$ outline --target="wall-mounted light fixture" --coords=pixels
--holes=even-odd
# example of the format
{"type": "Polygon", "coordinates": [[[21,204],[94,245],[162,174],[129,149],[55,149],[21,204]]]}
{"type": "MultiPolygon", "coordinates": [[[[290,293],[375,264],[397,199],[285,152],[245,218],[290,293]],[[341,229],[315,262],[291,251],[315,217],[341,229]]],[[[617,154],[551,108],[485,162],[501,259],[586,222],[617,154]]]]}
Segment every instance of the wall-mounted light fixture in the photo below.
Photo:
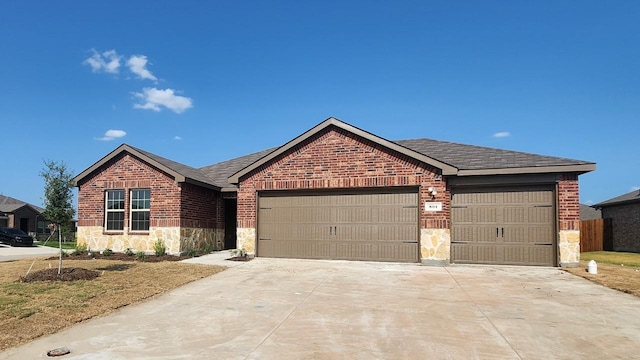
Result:
{"type": "Polygon", "coordinates": [[[428,190],[428,192],[432,195],[430,196],[435,197],[437,195],[437,191],[434,187],[429,187],[428,190]]]}

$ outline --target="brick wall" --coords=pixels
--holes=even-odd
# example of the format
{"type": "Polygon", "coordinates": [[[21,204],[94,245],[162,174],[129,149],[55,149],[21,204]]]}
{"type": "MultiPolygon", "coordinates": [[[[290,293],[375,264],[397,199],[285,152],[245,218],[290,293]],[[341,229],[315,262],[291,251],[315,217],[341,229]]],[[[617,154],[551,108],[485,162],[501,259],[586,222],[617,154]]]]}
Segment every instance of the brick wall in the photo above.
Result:
{"type": "Polygon", "coordinates": [[[609,206],[602,208],[602,217],[606,219],[610,218],[612,227],[611,232],[614,252],[615,251],[640,252],[640,203],[625,204],[609,206]]]}
{"type": "Polygon", "coordinates": [[[224,228],[224,204],[220,192],[214,190],[201,187],[191,184],[185,183],[181,185],[181,201],[182,207],[180,211],[181,227],[202,228],[216,228],[220,229],[224,228]]]}
{"type": "MultiPolygon", "coordinates": [[[[94,176],[79,184],[78,197],[78,226],[104,226],[105,191],[113,189],[125,189],[125,208],[129,210],[129,190],[139,188],[151,188],[151,216],[150,227],[175,227],[180,226],[180,218],[181,190],[171,177],[128,154],[124,152],[95,171],[94,176]]],[[[128,224],[129,212],[125,210],[125,225],[128,224]]]]}
{"type": "Polygon", "coordinates": [[[443,212],[424,212],[421,205],[420,223],[422,228],[449,228],[450,200],[449,191],[442,177],[435,168],[393,151],[351,133],[335,127],[329,127],[298,145],[241,179],[238,195],[238,228],[256,228],[256,191],[272,190],[314,189],[404,186],[420,186],[420,205],[427,201],[439,201],[443,203],[443,212]],[[439,192],[434,199],[427,190],[431,185],[439,192]]]}
{"type": "Polygon", "coordinates": [[[580,212],[579,195],[578,174],[562,174],[558,181],[558,206],[559,226],[559,230],[580,230],[580,212]]]}

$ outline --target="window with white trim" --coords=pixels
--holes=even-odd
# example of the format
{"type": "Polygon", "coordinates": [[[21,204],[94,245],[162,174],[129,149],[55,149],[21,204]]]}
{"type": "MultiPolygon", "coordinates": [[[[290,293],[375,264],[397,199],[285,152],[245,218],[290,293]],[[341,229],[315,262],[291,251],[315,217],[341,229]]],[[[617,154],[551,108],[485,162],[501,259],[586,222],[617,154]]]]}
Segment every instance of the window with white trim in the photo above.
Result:
{"type": "Polygon", "coordinates": [[[105,231],[124,231],[125,200],[125,190],[107,190],[105,193],[105,231]]]}
{"type": "Polygon", "coordinates": [[[150,189],[135,189],[131,190],[130,201],[130,231],[149,231],[150,221],[150,189]]]}

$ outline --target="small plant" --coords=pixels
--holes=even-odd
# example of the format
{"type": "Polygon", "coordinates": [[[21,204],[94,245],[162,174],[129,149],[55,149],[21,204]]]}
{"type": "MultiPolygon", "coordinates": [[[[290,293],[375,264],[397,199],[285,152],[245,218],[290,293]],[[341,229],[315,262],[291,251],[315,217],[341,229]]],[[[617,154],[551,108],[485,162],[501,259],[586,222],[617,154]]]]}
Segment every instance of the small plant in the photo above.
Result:
{"type": "Polygon", "coordinates": [[[154,244],[154,251],[156,256],[162,256],[166,255],[166,247],[164,243],[161,239],[158,239],[154,244]]]}
{"type": "Polygon", "coordinates": [[[95,252],[91,251],[92,250],[87,250],[87,255],[92,258],[95,258],[95,252]]]}
{"type": "Polygon", "coordinates": [[[144,251],[138,251],[136,254],[136,258],[141,261],[143,261],[145,260],[147,255],[146,254],[144,251]]]}
{"type": "Polygon", "coordinates": [[[113,251],[110,249],[108,248],[104,250],[103,249],[102,254],[104,256],[109,256],[113,254],[113,251]]]}
{"type": "Polygon", "coordinates": [[[204,254],[208,254],[212,252],[213,248],[212,250],[212,245],[208,243],[205,243],[204,247],[203,248],[203,252],[204,254]]]}
{"type": "Polygon", "coordinates": [[[134,250],[133,252],[130,248],[126,248],[124,252],[127,256],[133,256],[135,255],[134,250]]]}
{"type": "Polygon", "coordinates": [[[199,254],[198,250],[193,248],[187,251],[187,256],[193,257],[197,257],[199,254]]]}
{"type": "Polygon", "coordinates": [[[245,250],[243,249],[232,249],[234,250],[230,250],[230,254],[234,257],[247,257],[247,254],[245,250]]]}
{"type": "Polygon", "coordinates": [[[81,255],[87,252],[87,245],[83,243],[84,244],[77,244],[75,249],[72,254],[72,255],[76,256],[81,255]]]}

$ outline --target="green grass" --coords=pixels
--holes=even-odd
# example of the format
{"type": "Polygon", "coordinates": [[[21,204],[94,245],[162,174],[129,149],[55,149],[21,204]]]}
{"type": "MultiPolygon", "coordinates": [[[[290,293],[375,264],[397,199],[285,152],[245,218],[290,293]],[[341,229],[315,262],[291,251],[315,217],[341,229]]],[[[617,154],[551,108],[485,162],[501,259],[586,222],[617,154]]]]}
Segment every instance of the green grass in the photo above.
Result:
{"type": "MultiPolygon", "coordinates": [[[[59,244],[57,240],[56,240],[50,239],[52,240],[47,241],[45,245],[44,241],[36,243],[39,245],[55,248],[59,248],[59,244]]],[[[69,250],[75,250],[76,246],[76,242],[74,241],[70,241],[64,242],[63,240],[62,245],[62,249],[69,250]]]]}
{"type": "Polygon", "coordinates": [[[619,265],[623,264],[626,266],[640,267],[640,254],[636,253],[619,252],[599,251],[595,251],[593,252],[585,252],[581,253],[581,260],[587,261],[594,260],[599,263],[606,263],[610,264],[619,265]]]}

